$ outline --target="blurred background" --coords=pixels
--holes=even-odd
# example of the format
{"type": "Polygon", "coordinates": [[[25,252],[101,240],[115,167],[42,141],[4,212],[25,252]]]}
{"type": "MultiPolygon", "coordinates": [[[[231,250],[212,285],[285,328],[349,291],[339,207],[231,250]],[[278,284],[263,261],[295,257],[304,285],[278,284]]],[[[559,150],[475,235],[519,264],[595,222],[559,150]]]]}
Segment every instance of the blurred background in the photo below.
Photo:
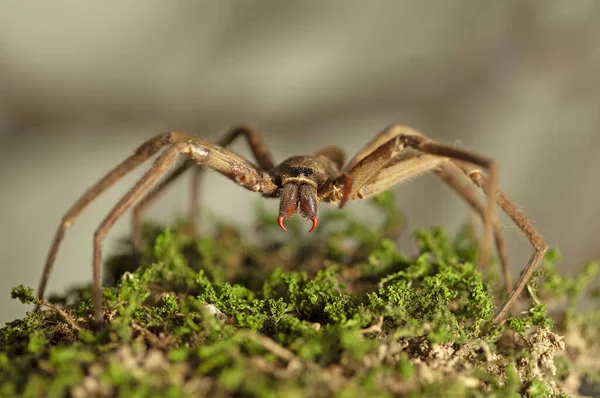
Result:
{"type": "MultiPolygon", "coordinates": [[[[0,2],[0,304],[0,324],[22,315],[26,308],[10,298],[10,288],[20,283],[36,287],[54,230],[68,208],[91,185],[151,135],[173,129],[190,131],[213,141],[235,123],[248,122],[261,129],[277,161],[295,154],[309,153],[326,144],[340,144],[350,156],[381,129],[394,122],[410,124],[436,140],[475,150],[499,161],[502,188],[518,203],[551,245],[563,252],[562,272],[574,275],[586,259],[599,258],[600,128],[600,2],[594,0],[416,1],[293,1],[263,0],[179,1],[143,0],[91,2],[56,0],[52,2],[0,2]]],[[[103,217],[141,174],[140,169],[95,201],[68,231],[49,284],[49,292],[60,292],[73,283],[91,282],[92,236],[103,217]]],[[[442,225],[454,231],[470,216],[468,207],[434,177],[424,177],[397,187],[397,199],[408,216],[408,232],[416,226],[442,225]]],[[[249,215],[259,197],[212,173],[205,181],[204,206],[213,213],[248,227],[254,218],[249,215]]],[[[189,179],[184,179],[151,209],[149,217],[166,222],[185,210],[189,179]]],[[[507,218],[502,219],[515,275],[525,266],[532,248],[507,218]]],[[[106,240],[106,253],[129,231],[129,217],[121,219],[106,240]]],[[[352,203],[348,209],[364,216],[365,203],[352,203]]],[[[400,243],[405,251],[415,250],[408,234],[400,243]]],[[[244,143],[233,147],[244,155],[250,155],[244,143]]],[[[277,200],[267,203],[275,211],[277,200]]]]}

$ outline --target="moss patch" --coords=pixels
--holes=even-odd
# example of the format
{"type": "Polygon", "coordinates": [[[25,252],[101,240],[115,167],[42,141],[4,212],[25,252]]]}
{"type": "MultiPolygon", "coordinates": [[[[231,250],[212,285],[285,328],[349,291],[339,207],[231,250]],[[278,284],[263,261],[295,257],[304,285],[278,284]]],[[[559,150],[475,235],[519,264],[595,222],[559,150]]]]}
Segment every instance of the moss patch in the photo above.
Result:
{"type": "Polygon", "coordinates": [[[465,229],[452,240],[439,228],[417,230],[414,235],[420,253],[412,259],[398,251],[394,242],[403,220],[389,192],[371,201],[382,213],[383,226],[372,228],[338,210],[324,214],[317,232],[307,236],[292,219],[287,234],[276,231],[275,216],[259,208],[255,242],[246,241],[234,227],[219,222],[215,235],[193,239],[185,234],[185,224],[166,229],[146,224],[143,252],[132,254],[127,245],[122,253],[107,260],[104,300],[105,329],[91,332],[92,311],[90,287],[76,288],[47,302],[37,299],[30,288],[21,286],[13,289],[13,298],[45,308],[7,324],[0,332],[0,396],[53,396],[248,396],[275,397],[456,396],[543,397],[577,393],[583,374],[593,383],[598,374],[600,311],[578,316],[572,309],[576,298],[599,268],[594,262],[586,265],[582,274],[572,279],[562,278],[553,270],[558,253],[551,251],[531,288],[535,301],[530,310],[500,327],[488,326],[497,307],[490,286],[496,288],[492,270],[485,277],[475,268],[477,247],[465,229]],[[547,314],[549,296],[568,301],[567,316],[557,316],[556,323],[547,314]]]}

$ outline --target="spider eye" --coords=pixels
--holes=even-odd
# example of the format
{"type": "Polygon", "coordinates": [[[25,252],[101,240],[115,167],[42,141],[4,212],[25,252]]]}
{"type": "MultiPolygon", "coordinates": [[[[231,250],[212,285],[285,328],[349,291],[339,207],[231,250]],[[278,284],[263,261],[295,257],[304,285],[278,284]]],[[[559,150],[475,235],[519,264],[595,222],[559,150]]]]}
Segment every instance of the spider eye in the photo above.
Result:
{"type": "Polygon", "coordinates": [[[295,167],[291,166],[289,170],[291,176],[295,177],[304,176],[309,176],[313,174],[314,170],[308,167],[295,167]]]}

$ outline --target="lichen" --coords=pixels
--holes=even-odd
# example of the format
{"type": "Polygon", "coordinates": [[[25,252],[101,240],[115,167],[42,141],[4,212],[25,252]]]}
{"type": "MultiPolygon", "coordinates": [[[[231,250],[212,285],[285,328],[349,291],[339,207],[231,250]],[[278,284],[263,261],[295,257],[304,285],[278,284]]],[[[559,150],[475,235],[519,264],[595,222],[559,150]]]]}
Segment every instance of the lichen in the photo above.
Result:
{"type": "Polygon", "coordinates": [[[22,285],[12,290],[13,299],[43,307],[0,328],[0,396],[212,396],[308,397],[421,396],[557,396],[578,391],[580,376],[597,377],[598,342],[593,340],[600,329],[600,311],[576,315],[572,305],[599,268],[593,262],[585,266],[582,275],[567,279],[555,273],[556,251],[550,251],[529,292],[535,297],[528,311],[508,320],[505,326],[489,325],[501,298],[494,298],[498,276],[492,271],[483,274],[476,268],[477,244],[464,228],[452,241],[442,228],[419,229],[413,234],[419,251],[413,258],[398,251],[394,240],[402,226],[403,217],[389,192],[370,202],[382,213],[383,225],[372,226],[339,210],[324,214],[317,233],[306,236],[292,219],[288,226],[289,234],[274,233],[273,214],[259,207],[254,240],[245,239],[235,227],[217,220],[215,235],[192,238],[184,221],[166,229],[149,223],[143,228],[145,246],[135,254],[124,240],[123,252],[108,259],[103,301],[105,328],[93,332],[90,286],[77,287],[49,301],[37,299],[31,289],[22,285]],[[548,313],[549,295],[567,302],[569,315],[554,322],[548,313]]]}

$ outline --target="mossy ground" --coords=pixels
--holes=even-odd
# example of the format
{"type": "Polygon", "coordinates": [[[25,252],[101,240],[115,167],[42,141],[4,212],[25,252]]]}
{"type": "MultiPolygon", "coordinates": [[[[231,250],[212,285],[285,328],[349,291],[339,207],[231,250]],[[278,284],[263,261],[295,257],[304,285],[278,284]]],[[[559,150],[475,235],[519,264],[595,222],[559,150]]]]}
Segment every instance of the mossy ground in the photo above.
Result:
{"type": "Polygon", "coordinates": [[[574,301],[599,268],[591,262],[577,278],[562,278],[554,270],[558,252],[551,250],[529,293],[534,296],[532,307],[498,328],[489,325],[497,304],[505,296],[493,268],[483,276],[476,268],[477,245],[465,229],[451,240],[441,228],[418,230],[414,235],[420,252],[415,258],[399,253],[393,240],[403,220],[389,193],[371,202],[382,211],[383,226],[369,227],[338,210],[324,214],[318,232],[308,235],[300,231],[301,223],[289,223],[290,234],[276,233],[272,215],[260,209],[253,243],[243,238],[235,228],[220,222],[214,235],[191,240],[183,224],[167,230],[149,224],[144,231],[146,246],[142,253],[132,254],[128,249],[106,262],[107,286],[104,291],[105,329],[91,332],[92,309],[90,287],[80,288],[46,302],[35,298],[31,289],[21,286],[13,290],[13,296],[26,303],[42,304],[44,311],[32,312],[0,329],[0,396],[145,396],[168,397],[192,396],[323,397],[451,396],[544,397],[576,394],[583,375],[593,383],[600,369],[600,310],[583,315],[574,313],[574,301]],[[568,311],[558,312],[554,323],[547,315],[544,303],[568,300],[568,311]]]}

